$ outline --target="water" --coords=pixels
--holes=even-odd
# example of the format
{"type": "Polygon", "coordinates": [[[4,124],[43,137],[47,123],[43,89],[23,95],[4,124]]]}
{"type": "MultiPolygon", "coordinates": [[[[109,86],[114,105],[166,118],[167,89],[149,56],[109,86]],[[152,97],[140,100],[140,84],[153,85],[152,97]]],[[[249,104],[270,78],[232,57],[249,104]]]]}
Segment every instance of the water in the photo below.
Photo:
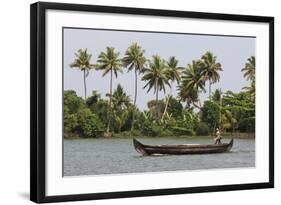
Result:
{"type": "MultiPolygon", "coordinates": [[[[92,175],[105,174],[130,173],[152,172],[167,171],[188,170],[233,168],[246,167],[255,167],[255,139],[235,139],[231,152],[227,153],[196,155],[173,155],[151,156],[140,156],[140,154],[136,152],[133,146],[132,139],[76,139],[74,140],[64,140],[64,175],[67,176],[92,175]]],[[[202,137],[192,137],[178,138],[173,137],[169,138],[137,138],[145,144],[185,144],[183,143],[208,144],[213,143],[210,138],[202,137]]],[[[223,142],[228,142],[230,139],[223,139],[223,142]]]]}

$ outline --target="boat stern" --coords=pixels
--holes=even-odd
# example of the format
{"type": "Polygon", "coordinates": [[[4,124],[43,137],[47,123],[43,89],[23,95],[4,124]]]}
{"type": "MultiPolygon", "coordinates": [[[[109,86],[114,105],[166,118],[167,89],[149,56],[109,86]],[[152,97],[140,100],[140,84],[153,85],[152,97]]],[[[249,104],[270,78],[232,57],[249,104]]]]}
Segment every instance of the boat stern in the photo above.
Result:
{"type": "Polygon", "coordinates": [[[148,155],[144,148],[144,145],[138,141],[134,138],[133,141],[134,147],[136,151],[144,156],[144,155],[148,155]]]}
{"type": "Polygon", "coordinates": [[[227,150],[229,152],[233,146],[234,140],[233,138],[232,138],[228,145],[227,150]]]}

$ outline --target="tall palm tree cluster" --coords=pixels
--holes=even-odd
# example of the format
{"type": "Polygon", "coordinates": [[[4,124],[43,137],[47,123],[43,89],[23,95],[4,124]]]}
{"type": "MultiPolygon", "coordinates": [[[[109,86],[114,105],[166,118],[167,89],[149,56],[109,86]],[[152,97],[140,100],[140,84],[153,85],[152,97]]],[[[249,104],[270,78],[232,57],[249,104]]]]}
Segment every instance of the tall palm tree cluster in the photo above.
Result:
{"type": "MultiPolygon", "coordinates": [[[[135,78],[135,84],[133,106],[131,131],[134,129],[135,121],[135,113],[137,100],[138,86],[138,82],[139,78],[146,83],[143,89],[147,89],[147,92],[153,91],[155,95],[155,103],[156,109],[155,121],[158,123],[167,114],[167,109],[169,101],[172,96],[172,90],[175,84],[177,85],[178,96],[180,100],[188,105],[192,105],[200,109],[201,105],[199,98],[199,94],[206,91],[205,87],[207,81],[209,85],[209,98],[211,95],[211,86],[220,80],[220,76],[219,72],[222,71],[222,65],[217,61],[217,57],[212,53],[208,51],[199,59],[193,61],[185,67],[178,66],[178,61],[174,55],[167,60],[166,60],[157,55],[153,55],[151,59],[147,59],[145,56],[145,51],[138,43],[134,43],[128,47],[123,58],[120,57],[120,52],[116,51],[114,47],[107,47],[105,51],[102,52],[98,55],[97,64],[90,63],[92,55],[87,52],[87,49],[79,49],[75,55],[74,62],[69,66],[72,68],[78,68],[83,72],[84,92],[84,98],[87,99],[86,80],[90,70],[94,69],[103,72],[102,76],[110,75],[109,88],[109,93],[106,95],[109,97],[107,114],[108,116],[107,132],[110,132],[111,123],[112,109],[112,100],[118,101],[118,99],[112,95],[113,83],[113,77],[117,78],[119,73],[123,73],[123,69],[134,72],[135,78]],[[171,90],[166,97],[164,113],[160,112],[158,103],[159,99],[159,92],[164,92],[165,95],[167,89],[171,90]]],[[[123,92],[119,86],[119,92],[123,92]]]]}
{"type": "Polygon", "coordinates": [[[184,70],[182,74],[182,80],[179,86],[179,95],[182,101],[184,101],[188,104],[193,104],[196,108],[201,108],[201,105],[199,97],[199,93],[206,92],[205,87],[207,80],[209,84],[209,98],[211,101],[211,85],[219,81],[220,77],[219,71],[222,71],[222,65],[217,61],[217,57],[212,53],[208,51],[198,60],[192,60],[192,64],[188,64],[187,69],[184,70]]]}

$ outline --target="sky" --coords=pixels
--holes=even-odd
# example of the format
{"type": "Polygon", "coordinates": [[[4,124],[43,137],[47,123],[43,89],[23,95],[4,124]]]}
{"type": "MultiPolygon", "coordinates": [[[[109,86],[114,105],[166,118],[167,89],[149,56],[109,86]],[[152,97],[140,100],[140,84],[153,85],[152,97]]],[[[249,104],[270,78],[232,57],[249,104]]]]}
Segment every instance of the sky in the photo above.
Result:
{"type": "MultiPolygon", "coordinates": [[[[255,55],[255,38],[251,37],[222,36],[206,35],[180,34],[122,31],[104,30],[88,29],[64,28],[63,37],[64,44],[63,61],[64,83],[64,90],[75,90],[78,96],[84,96],[83,79],[83,73],[78,69],[68,67],[74,61],[75,57],[74,53],[81,48],[87,48],[88,52],[92,54],[91,63],[96,63],[100,52],[105,51],[107,47],[113,47],[120,53],[120,57],[123,57],[127,48],[133,43],[138,43],[145,51],[145,57],[149,58],[157,54],[166,59],[174,55],[177,58],[181,67],[185,67],[192,62],[192,60],[200,59],[205,52],[210,51],[217,56],[217,61],[221,63],[223,71],[220,74],[220,81],[212,85],[212,91],[218,88],[224,92],[230,90],[234,92],[238,92],[245,86],[251,84],[243,76],[241,70],[249,57],[255,55]]],[[[102,71],[98,71],[92,70],[87,78],[87,96],[90,96],[93,90],[97,90],[104,99],[109,92],[109,83],[110,75],[102,76],[102,71]]],[[[123,73],[119,73],[117,78],[113,77],[113,90],[120,84],[133,101],[134,95],[134,72],[128,72],[124,67],[123,73]]],[[[137,107],[141,110],[147,109],[147,102],[156,98],[153,89],[147,94],[147,89],[143,89],[145,82],[141,80],[141,76],[138,77],[138,88],[137,107]]],[[[207,93],[200,93],[200,99],[205,100],[208,95],[208,84],[206,84],[207,93]]],[[[159,94],[159,99],[163,98],[170,92],[168,87],[165,95],[162,90],[159,94]]],[[[176,84],[174,83],[172,91],[173,97],[177,96],[176,84]]]]}

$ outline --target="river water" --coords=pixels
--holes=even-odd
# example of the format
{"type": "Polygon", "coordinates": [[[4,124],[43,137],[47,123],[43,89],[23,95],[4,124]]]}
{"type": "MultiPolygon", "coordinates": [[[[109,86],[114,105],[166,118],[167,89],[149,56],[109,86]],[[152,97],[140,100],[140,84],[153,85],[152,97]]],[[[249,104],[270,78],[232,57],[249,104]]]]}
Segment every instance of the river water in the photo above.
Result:
{"type": "MultiPolygon", "coordinates": [[[[247,167],[255,167],[255,139],[235,139],[231,152],[227,153],[195,155],[173,155],[151,156],[139,156],[141,155],[134,150],[132,139],[111,139],[82,139],[64,140],[64,155],[63,164],[64,176],[96,175],[103,174],[133,173],[166,171],[189,170],[215,169],[247,167]]],[[[203,137],[178,137],[162,138],[138,138],[142,143],[154,145],[161,144],[184,144],[188,143],[203,144],[208,144],[213,143],[211,138],[203,137]]],[[[223,139],[223,142],[227,142],[231,139],[223,139]]]]}

